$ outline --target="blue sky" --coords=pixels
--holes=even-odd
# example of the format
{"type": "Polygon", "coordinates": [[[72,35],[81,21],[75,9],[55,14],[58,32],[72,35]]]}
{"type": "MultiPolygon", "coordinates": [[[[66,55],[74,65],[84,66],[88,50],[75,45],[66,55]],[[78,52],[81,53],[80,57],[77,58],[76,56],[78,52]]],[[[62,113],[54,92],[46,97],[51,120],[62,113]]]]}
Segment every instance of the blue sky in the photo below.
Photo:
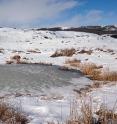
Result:
{"type": "Polygon", "coordinates": [[[84,25],[100,25],[117,24],[117,14],[116,16],[117,10],[117,0],[0,0],[0,26],[15,27],[41,27],[48,27],[61,26],[65,26],[74,27],[84,25]]]}

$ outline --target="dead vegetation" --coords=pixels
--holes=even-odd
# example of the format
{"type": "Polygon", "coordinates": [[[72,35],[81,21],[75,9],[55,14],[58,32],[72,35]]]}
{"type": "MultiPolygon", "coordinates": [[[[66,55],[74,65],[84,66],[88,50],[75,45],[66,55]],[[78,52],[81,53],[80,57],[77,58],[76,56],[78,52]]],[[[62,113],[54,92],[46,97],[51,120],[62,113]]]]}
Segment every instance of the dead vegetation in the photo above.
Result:
{"type": "Polygon", "coordinates": [[[29,64],[42,65],[52,66],[52,63],[44,62],[33,62],[29,61],[29,59],[25,57],[21,57],[20,55],[15,55],[11,57],[9,61],[8,59],[6,62],[6,64],[15,64],[13,63],[18,64],[29,64]]]}
{"type": "Polygon", "coordinates": [[[74,59],[72,60],[68,60],[64,63],[66,64],[70,64],[70,66],[79,67],[79,66],[81,62],[81,60],[74,59]]]}
{"type": "Polygon", "coordinates": [[[48,66],[52,66],[52,63],[44,62],[39,62],[35,63],[29,63],[32,64],[43,65],[48,66]]]}
{"type": "Polygon", "coordinates": [[[15,55],[11,57],[11,60],[16,61],[17,65],[18,64],[20,63],[21,56],[19,55],[15,55]]]}
{"type": "Polygon", "coordinates": [[[70,108],[70,115],[66,122],[66,124],[92,124],[92,119],[93,115],[92,108],[91,104],[87,104],[83,101],[81,99],[81,102],[82,103],[77,102],[77,99],[75,102],[74,100],[70,108]],[[78,109],[80,105],[81,104],[81,108],[79,109],[78,109]]]}
{"type": "Polygon", "coordinates": [[[4,49],[2,48],[0,48],[0,53],[4,53],[4,49]]]}
{"type": "Polygon", "coordinates": [[[102,68],[102,66],[97,66],[96,64],[92,63],[81,63],[80,66],[80,68],[83,73],[84,74],[88,76],[93,80],[100,80],[100,76],[101,72],[100,68],[102,68]]]}
{"type": "Polygon", "coordinates": [[[11,64],[15,62],[11,60],[7,60],[6,63],[7,64],[11,64]]]}
{"type": "Polygon", "coordinates": [[[65,49],[56,50],[54,54],[51,55],[51,57],[56,57],[65,56],[69,57],[74,56],[72,55],[76,53],[76,50],[74,48],[68,49],[67,48],[65,49]]]}
{"type": "MultiPolygon", "coordinates": [[[[83,99],[80,100],[80,102],[77,102],[77,100],[73,101],[70,107],[70,114],[67,120],[65,120],[67,121],[61,124],[116,124],[117,122],[117,114],[115,112],[116,108],[114,107],[113,107],[114,109],[113,110],[109,110],[106,105],[105,103],[104,105],[102,104],[98,110],[97,108],[97,110],[93,108],[93,105],[91,97],[90,99],[89,97],[88,101],[87,101],[83,99]]],[[[48,122],[48,124],[56,124],[53,122],[48,122]]],[[[56,123],[59,124],[60,124],[60,122],[56,123]]]]}
{"type": "Polygon", "coordinates": [[[81,54],[85,54],[85,53],[89,55],[91,55],[93,52],[93,50],[85,50],[83,49],[77,53],[81,54]]]}
{"type": "Polygon", "coordinates": [[[116,124],[117,122],[117,114],[115,112],[116,108],[114,108],[115,106],[113,108],[113,110],[109,110],[107,107],[102,105],[98,111],[96,112],[96,116],[97,114],[99,119],[97,120],[101,123],[99,124],[116,124]]]}
{"type": "Polygon", "coordinates": [[[27,52],[34,53],[41,53],[39,49],[31,49],[27,50],[27,52]]]}
{"type": "Polygon", "coordinates": [[[109,70],[105,70],[101,75],[101,80],[102,80],[106,81],[104,80],[109,81],[117,81],[117,72],[113,72],[115,71],[111,72],[109,70]]]}
{"type": "Polygon", "coordinates": [[[94,113],[92,103],[91,101],[87,103],[86,104],[84,100],[82,103],[81,110],[81,117],[79,114],[79,118],[81,119],[77,119],[75,122],[77,123],[71,123],[75,121],[70,121],[72,122],[68,124],[110,124],[108,123],[115,124],[112,122],[116,121],[114,122],[117,123],[117,114],[113,110],[109,110],[106,106],[106,105],[102,107],[102,105],[99,110],[95,112],[94,113]],[[97,116],[97,118],[94,117],[94,114],[98,115],[97,116]]]}
{"type": "Polygon", "coordinates": [[[103,52],[110,53],[112,55],[116,54],[114,53],[116,52],[112,49],[106,49],[100,48],[96,48],[95,50],[103,52]]]}
{"type": "Polygon", "coordinates": [[[27,124],[28,122],[28,120],[26,116],[23,112],[18,111],[13,108],[8,104],[3,101],[0,101],[0,119],[3,123],[8,124],[27,124]]]}
{"type": "Polygon", "coordinates": [[[11,57],[12,59],[17,60],[21,59],[21,56],[19,55],[15,55],[11,57]]]}
{"type": "Polygon", "coordinates": [[[6,64],[14,64],[12,63],[19,64],[28,64],[28,61],[27,60],[22,58],[19,54],[17,54],[15,55],[11,57],[10,56],[10,60],[8,60],[7,59],[6,64]]]}
{"type": "Polygon", "coordinates": [[[24,51],[18,50],[13,50],[12,53],[24,53],[24,51]]]}
{"type": "Polygon", "coordinates": [[[117,81],[117,72],[116,72],[112,71],[114,72],[107,70],[109,69],[106,69],[104,70],[102,65],[97,66],[97,65],[93,63],[89,63],[87,62],[83,63],[79,60],[74,59],[72,60],[68,60],[64,63],[66,64],[70,64],[68,65],[79,68],[82,72],[82,73],[86,75],[93,80],[104,81],[117,81]]]}

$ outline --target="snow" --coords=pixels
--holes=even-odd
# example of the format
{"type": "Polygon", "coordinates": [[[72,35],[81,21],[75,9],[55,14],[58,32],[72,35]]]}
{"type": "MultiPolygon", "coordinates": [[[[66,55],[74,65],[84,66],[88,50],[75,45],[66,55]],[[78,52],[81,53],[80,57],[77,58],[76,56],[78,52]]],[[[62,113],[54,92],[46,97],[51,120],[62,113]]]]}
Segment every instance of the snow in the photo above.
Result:
{"type": "MultiPolygon", "coordinates": [[[[114,84],[107,85],[102,87],[98,89],[93,90],[91,93],[88,94],[90,94],[92,98],[93,104],[97,105],[98,104],[97,109],[100,109],[98,107],[100,107],[102,105],[106,107],[107,108],[109,109],[107,110],[113,110],[114,108],[114,112],[116,112],[117,114],[117,106],[116,108],[117,104],[116,106],[117,98],[117,83],[116,85],[117,82],[112,83],[114,84]]],[[[96,106],[95,107],[96,109],[96,106]]]]}
{"type": "MultiPolygon", "coordinates": [[[[13,55],[17,55],[18,53],[23,59],[24,57],[28,58],[28,61],[34,63],[42,62],[47,63],[51,63],[54,65],[58,65],[62,66],[65,65],[65,61],[68,59],[72,59],[76,58],[82,61],[83,62],[91,62],[95,63],[99,65],[103,65],[104,69],[108,68],[113,71],[117,71],[117,39],[111,38],[110,36],[106,35],[100,35],[88,33],[81,32],[63,31],[42,31],[30,30],[26,30],[7,28],[0,28],[0,49],[3,49],[1,53],[0,54],[0,64],[5,64],[7,60],[9,60],[13,55]],[[54,57],[56,58],[49,57],[58,49],[64,49],[67,48],[75,48],[76,50],[80,50],[84,49],[89,50],[93,50],[93,53],[91,55],[83,54],[75,54],[71,57],[54,57]],[[37,50],[37,49],[42,53],[36,53],[28,52],[28,50],[37,50]],[[113,50],[113,52],[108,52],[108,48],[109,49],[113,50]],[[99,48],[104,50],[102,51],[96,50],[99,48]],[[88,59],[87,61],[85,60],[88,59]]],[[[69,94],[66,95],[64,95],[64,99],[56,100],[51,100],[50,96],[43,97],[43,99],[40,98],[42,97],[30,97],[24,96],[13,99],[8,99],[8,101],[21,101],[22,106],[24,111],[30,115],[31,120],[30,124],[34,124],[45,123],[48,121],[54,120],[55,118],[60,121],[61,121],[61,111],[60,109],[62,106],[63,110],[62,112],[63,120],[68,116],[69,112],[69,107],[70,103],[69,99],[74,96],[69,96],[69,94]],[[47,97],[49,97],[49,101],[47,97]]],[[[101,106],[101,104],[106,96],[107,96],[108,102],[107,104],[111,107],[114,102],[115,104],[116,100],[117,86],[113,85],[115,86],[106,86],[97,90],[94,90],[91,94],[93,97],[93,99],[96,103],[99,102],[101,106]]],[[[74,82],[74,87],[77,83],[79,83],[79,87],[82,86],[82,82],[85,85],[92,82],[87,79],[83,79],[79,78],[80,79],[73,79],[72,82],[74,82]]],[[[62,28],[65,29],[67,28],[62,28]]]]}
{"type": "Polygon", "coordinates": [[[20,54],[22,56],[20,57],[25,57],[29,59],[29,61],[34,62],[44,62],[51,63],[55,65],[64,65],[65,61],[65,60],[75,58],[77,58],[83,61],[85,61],[87,58],[89,62],[93,62],[99,64],[104,65],[104,67],[108,67],[112,70],[113,70],[117,69],[115,68],[117,64],[117,59],[115,59],[117,56],[117,39],[111,38],[110,36],[104,35],[106,36],[101,36],[94,34],[80,32],[62,31],[55,32],[53,31],[43,31],[29,30],[25,30],[6,28],[0,28],[0,48],[4,48],[3,53],[0,53],[0,62],[1,64],[5,64],[8,59],[12,56],[16,54],[20,54]],[[50,56],[58,49],[64,49],[67,48],[73,48],[81,50],[84,49],[90,50],[91,48],[94,52],[90,55],[84,54],[76,54],[71,57],[65,57],[51,58],[50,56]],[[112,53],[100,51],[96,50],[96,48],[101,48],[104,50],[111,49],[116,53],[112,55],[112,53]],[[34,50],[37,49],[42,53],[32,53],[26,51],[30,50],[34,50]],[[14,50],[18,51],[20,52],[13,52],[14,50]],[[111,64],[109,63],[113,63],[113,65],[111,64]]]}

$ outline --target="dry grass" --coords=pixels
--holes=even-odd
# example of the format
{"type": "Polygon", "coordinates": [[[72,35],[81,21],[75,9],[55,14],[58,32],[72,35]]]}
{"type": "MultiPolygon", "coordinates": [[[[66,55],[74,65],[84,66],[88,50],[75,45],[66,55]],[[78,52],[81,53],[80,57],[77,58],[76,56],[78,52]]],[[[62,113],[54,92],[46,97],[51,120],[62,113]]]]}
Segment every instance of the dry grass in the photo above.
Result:
{"type": "Polygon", "coordinates": [[[81,50],[81,51],[77,53],[81,54],[85,54],[85,53],[89,55],[91,55],[93,52],[93,50],[83,50],[85,49],[81,50]]]}
{"type": "Polygon", "coordinates": [[[107,49],[107,53],[108,51],[110,53],[111,51],[111,53],[115,51],[111,49],[107,49]]]}
{"type": "Polygon", "coordinates": [[[68,60],[64,63],[66,64],[70,64],[68,65],[75,67],[79,67],[79,66],[81,62],[81,60],[74,59],[72,60],[68,60]]]}
{"type": "Polygon", "coordinates": [[[29,63],[32,64],[43,65],[48,66],[52,66],[52,63],[44,62],[39,62],[35,63],[29,63]]]}
{"type": "MultiPolygon", "coordinates": [[[[76,101],[78,100],[73,101],[71,106],[70,107],[70,114],[66,122],[62,123],[63,124],[116,124],[117,122],[117,114],[115,112],[116,108],[114,107],[113,106],[113,110],[109,110],[106,105],[106,104],[102,106],[100,106],[100,107],[97,111],[96,109],[96,113],[93,107],[92,99],[90,97],[87,102],[85,99],[83,99],[79,102],[76,101]],[[94,116],[97,115],[97,117],[94,116]],[[79,107],[80,106],[82,107],[79,107]],[[116,123],[113,123],[114,122],[116,123]]],[[[56,124],[53,122],[49,123],[48,121],[48,124],[56,124]]],[[[56,123],[59,124],[60,124],[60,122],[56,123]]]]}
{"type": "Polygon", "coordinates": [[[34,53],[42,53],[37,49],[31,49],[27,50],[27,52],[34,53]]]}
{"type": "Polygon", "coordinates": [[[6,63],[7,64],[11,64],[15,62],[11,60],[7,60],[6,63]]]}
{"type": "Polygon", "coordinates": [[[109,110],[106,106],[101,106],[100,108],[96,113],[97,116],[98,114],[98,120],[100,123],[101,124],[109,124],[109,120],[110,120],[110,124],[116,124],[117,122],[117,114],[115,112],[115,107],[113,110],[109,110]],[[111,123],[114,122],[115,121],[115,123],[111,123]]]}
{"type": "Polygon", "coordinates": [[[15,60],[20,59],[21,59],[21,56],[19,55],[15,55],[11,57],[11,58],[15,60]]]}
{"type": "Polygon", "coordinates": [[[17,111],[8,104],[4,103],[6,102],[1,101],[0,104],[0,119],[3,123],[8,124],[27,124],[28,122],[28,120],[26,116],[22,113],[17,111]]]}
{"type": "Polygon", "coordinates": [[[76,50],[74,48],[68,49],[67,48],[65,49],[56,50],[54,54],[50,56],[53,57],[66,56],[71,57],[74,53],[75,55],[76,50]]]}
{"type": "Polygon", "coordinates": [[[16,64],[19,64],[20,62],[21,56],[19,55],[15,55],[11,57],[11,60],[16,62],[16,64]]]}
{"type": "Polygon", "coordinates": [[[92,108],[92,104],[87,104],[84,100],[82,101],[81,99],[81,103],[77,104],[79,103],[76,101],[73,102],[71,107],[70,110],[70,114],[69,118],[66,123],[67,124],[92,124],[92,119],[93,115],[92,108]],[[80,104],[81,104],[81,106],[80,110],[78,109],[80,104]]]}
{"type": "Polygon", "coordinates": [[[83,74],[87,75],[93,80],[100,80],[101,69],[100,71],[101,66],[97,66],[96,64],[92,63],[82,63],[81,65],[80,63],[80,68],[83,73],[83,74]]]}
{"type": "Polygon", "coordinates": [[[88,63],[85,63],[81,65],[80,68],[81,70],[84,74],[89,76],[92,80],[105,81],[117,81],[117,72],[112,72],[114,71],[105,70],[103,73],[101,69],[103,67],[101,66],[97,66],[94,64],[90,63],[86,64],[88,63]]]}
{"type": "Polygon", "coordinates": [[[13,50],[12,53],[24,53],[24,51],[18,50],[13,50]]]}
{"type": "Polygon", "coordinates": [[[0,53],[4,53],[4,49],[2,48],[0,48],[0,53]]]}
{"type": "Polygon", "coordinates": [[[9,61],[8,59],[6,62],[6,64],[13,64],[11,63],[20,64],[34,64],[43,65],[52,66],[52,63],[42,62],[30,62],[28,58],[24,57],[23,58],[19,55],[15,55],[11,57],[9,61]]]}
{"type": "Polygon", "coordinates": [[[6,64],[13,64],[11,63],[20,64],[29,64],[29,63],[27,60],[29,59],[25,58],[21,58],[21,56],[19,55],[15,55],[11,57],[10,56],[10,60],[8,60],[7,59],[6,64]]]}
{"type": "Polygon", "coordinates": [[[30,64],[28,61],[24,60],[20,60],[17,64],[30,64]]]}
{"type": "Polygon", "coordinates": [[[68,60],[64,63],[74,67],[78,67],[82,72],[82,73],[86,75],[93,80],[104,81],[117,81],[117,72],[113,72],[108,70],[106,70],[102,72],[102,71],[103,66],[102,65],[98,66],[96,64],[92,63],[88,63],[88,62],[83,63],[79,60],[76,59],[72,60],[68,60]]]}
{"type": "Polygon", "coordinates": [[[117,81],[117,72],[113,72],[115,71],[111,72],[109,70],[105,70],[101,75],[101,80],[108,81],[117,81]]]}
{"type": "Polygon", "coordinates": [[[81,63],[81,61],[79,60],[73,59],[75,60],[67,60],[65,63],[65,64],[69,64],[71,66],[81,68],[79,69],[83,72],[82,73],[88,76],[93,80],[100,80],[100,78],[101,70],[99,70],[103,67],[101,66],[97,66],[96,64],[92,63],[87,63],[89,62],[85,63],[81,63]]]}

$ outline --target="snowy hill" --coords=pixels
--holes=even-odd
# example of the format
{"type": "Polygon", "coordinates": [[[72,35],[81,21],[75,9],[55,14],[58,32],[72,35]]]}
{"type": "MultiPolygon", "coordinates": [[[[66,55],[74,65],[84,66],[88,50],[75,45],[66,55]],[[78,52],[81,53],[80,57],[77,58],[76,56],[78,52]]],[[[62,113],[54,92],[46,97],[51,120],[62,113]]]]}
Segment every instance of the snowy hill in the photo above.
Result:
{"type": "Polygon", "coordinates": [[[72,31],[52,31],[32,30],[26,30],[7,28],[0,28],[0,62],[1,64],[5,64],[12,56],[16,55],[20,55],[22,59],[26,59],[28,62],[35,63],[43,62],[46,63],[51,63],[57,65],[64,65],[65,61],[65,60],[70,59],[76,58],[82,61],[87,61],[92,62],[103,65],[105,67],[107,67],[113,70],[117,69],[115,68],[117,64],[117,39],[113,38],[108,35],[99,35],[91,33],[78,32],[72,31]],[[78,52],[76,52],[73,56],[69,57],[64,56],[58,57],[53,57],[55,58],[49,57],[58,49],[64,49],[67,48],[73,48],[77,50],[75,51],[88,50],[92,50],[92,51],[91,55],[85,54],[78,54],[78,52]]]}

